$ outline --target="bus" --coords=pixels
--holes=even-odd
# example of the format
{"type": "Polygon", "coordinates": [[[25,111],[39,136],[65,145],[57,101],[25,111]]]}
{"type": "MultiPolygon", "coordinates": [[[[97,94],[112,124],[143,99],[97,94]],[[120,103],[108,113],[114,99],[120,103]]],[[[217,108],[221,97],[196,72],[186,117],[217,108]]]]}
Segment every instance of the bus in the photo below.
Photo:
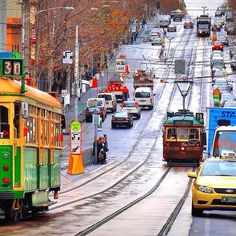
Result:
{"type": "Polygon", "coordinates": [[[22,83],[12,78],[0,77],[0,130],[0,189],[0,211],[6,221],[16,221],[26,216],[42,211],[48,210],[48,207],[54,203],[49,196],[50,192],[54,194],[54,199],[57,199],[60,188],[60,159],[62,148],[62,136],[61,132],[63,120],[62,109],[61,103],[55,98],[47,93],[26,85],[23,93],[21,89],[22,83]]]}
{"type": "Polygon", "coordinates": [[[175,163],[180,164],[192,163],[197,166],[202,161],[203,155],[204,135],[204,122],[203,113],[196,113],[195,117],[194,114],[188,110],[180,110],[177,112],[167,112],[167,118],[163,124],[163,159],[167,162],[168,166],[175,163]]]}

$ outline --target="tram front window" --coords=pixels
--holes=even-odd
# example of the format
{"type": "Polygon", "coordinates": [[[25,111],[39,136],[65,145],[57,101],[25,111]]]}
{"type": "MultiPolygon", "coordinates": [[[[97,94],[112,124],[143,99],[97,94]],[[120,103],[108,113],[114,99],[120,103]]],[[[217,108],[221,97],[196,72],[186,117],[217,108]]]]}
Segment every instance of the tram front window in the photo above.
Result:
{"type": "Polygon", "coordinates": [[[189,129],[187,128],[178,128],[177,131],[177,140],[180,141],[188,141],[189,139],[189,129]]]}
{"type": "Polygon", "coordinates": [[[170,141],[176,141],[176,128],[168,128],[167,131],[167,140],[170,141]]]}

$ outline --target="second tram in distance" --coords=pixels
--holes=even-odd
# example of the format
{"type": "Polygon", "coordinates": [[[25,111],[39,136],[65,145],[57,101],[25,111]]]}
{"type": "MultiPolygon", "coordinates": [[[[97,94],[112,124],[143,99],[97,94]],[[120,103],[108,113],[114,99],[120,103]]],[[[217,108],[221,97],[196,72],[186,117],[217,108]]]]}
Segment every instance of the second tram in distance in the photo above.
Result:
{"type": "Polygon", "coordinates": [[[164,161],[166,161],[168,165],[175,163],[193,163],[197,165],[202,161],[203,155],[203,144],[204,134],[203,136],[204,128],[204,124],[203,113],[196,113],[195,117],[194,114],[188,110],[180,110],[177,112],[167,112],[167,118],[163,124],[163,155],[164,161]]]}

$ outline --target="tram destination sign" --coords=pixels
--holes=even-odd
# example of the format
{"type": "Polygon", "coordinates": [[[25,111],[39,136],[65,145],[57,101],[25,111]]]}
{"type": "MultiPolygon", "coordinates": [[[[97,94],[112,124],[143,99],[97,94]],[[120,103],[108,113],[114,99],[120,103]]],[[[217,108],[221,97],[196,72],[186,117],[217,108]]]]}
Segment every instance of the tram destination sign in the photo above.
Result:
{"type": "Polygon", "coordinates": [[[192,126],[193,124],[194,123],[190,120],[176,120],[175,122],[174,120],[174,125],[179,126],[192,126]]]}
{"type": "Polygon", "coordinates": [[[0,61],[0,76],[3,77],[7,77],[22,78],[24,75],[24,59],[20,58],[1,58],[0,61]]]}

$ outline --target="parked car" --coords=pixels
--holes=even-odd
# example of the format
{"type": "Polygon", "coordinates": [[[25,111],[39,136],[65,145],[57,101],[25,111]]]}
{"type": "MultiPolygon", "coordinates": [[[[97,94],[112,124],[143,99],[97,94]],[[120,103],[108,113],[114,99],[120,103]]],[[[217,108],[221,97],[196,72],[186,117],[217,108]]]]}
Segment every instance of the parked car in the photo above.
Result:
{"type": "Polygon", "coordinates": [[[111,128],[115,128],[119,126],[123,126],[131,128],[133,125],[133,116],[128,112],[123,110],[119,112],[117,112],[112,116],[111,123],[111,128]]]}
{"type": "Polygon", "coordinates": [[[101,116],[102,121],[104,121],[107,115],[107,111],[105,99],[103,98],[89,98],[87,101],[87,105],[85,111],[86,122],[92,122],[93,116],[93,114],[97,114],[101,116]]]}
{"type": "Polygon", "coordinates": [[[176,26],[173,24],[171,24],[167,27],[167,31],[170,32],[176,32],[176,26]]]}
{"type": "Polygon", "coordinates": [[[193,27],[193,22],[189,20],[185,22],[184,25],[184,29],[194,28],[193,27]]]}
{"type": "Polygon", "coordinates": [[[99,98],[104,98],[106,102],[107,111],[108,110],[110,110],[112,112],[116,112],[117,108],[117,102],[115,94],[111,93],[100,93],[96,96],[99,98]]]}
{"type": "Polygon", "coordinates": [[[224,43],[220,41],[216,41],[214,42],[213,42],[212,46],[212,50],[219,50],[223,51],[224,47],[224,43]]]}
{"type": "Polygon", "coordinates": [[[137,118],[138,120],[141,116],[141,111],[139,105],[137,101],[125,101],[121,104],[122,110],[128,111],[127,112],[131,114],[132,114],[132,116],[137,118]]]}
{"type": "Polygon", "coordinates": [[[236,54],[234,55],[233,56],[231,60],[231,66],[232,70],[236,70],[236,54]]]}

